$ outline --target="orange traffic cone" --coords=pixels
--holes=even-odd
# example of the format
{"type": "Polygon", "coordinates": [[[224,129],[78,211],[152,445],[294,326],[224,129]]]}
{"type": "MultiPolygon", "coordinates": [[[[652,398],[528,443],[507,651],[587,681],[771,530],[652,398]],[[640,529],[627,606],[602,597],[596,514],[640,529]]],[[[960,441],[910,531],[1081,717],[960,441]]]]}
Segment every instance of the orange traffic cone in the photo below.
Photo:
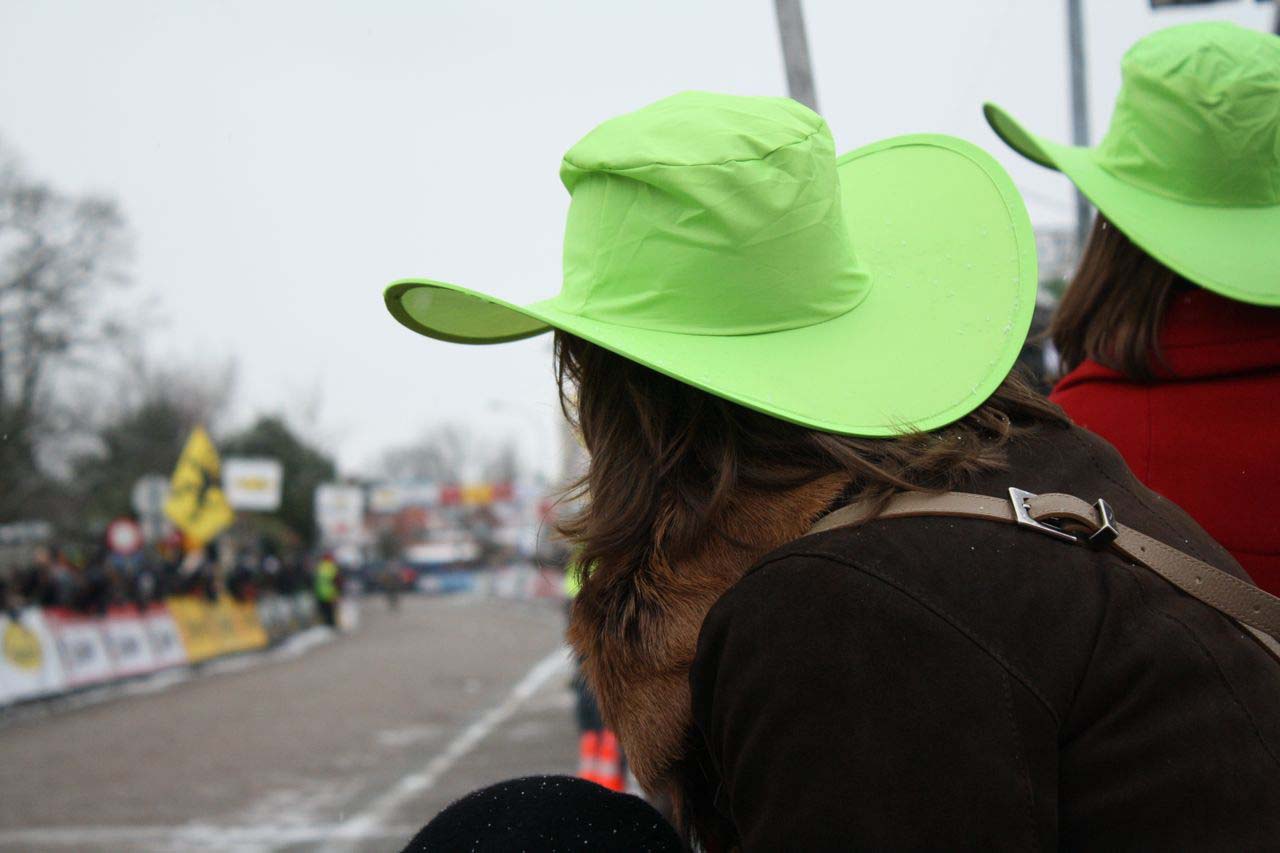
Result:
{"type": "Polygon", "coordinates": [[[600,783],[600,779],[598,771],[600,744],[599,732],[592,730],[582,732],[580,737],[578,777],[590,781],[600,783]]]}
{"type": "Polygon", "coordinates": [[[602,730],[600,733],[598,755],[597,774],[596,782],[613,791],[625,791],[626,783],[618,741],[616,736],[611,730],[602,730]]]}

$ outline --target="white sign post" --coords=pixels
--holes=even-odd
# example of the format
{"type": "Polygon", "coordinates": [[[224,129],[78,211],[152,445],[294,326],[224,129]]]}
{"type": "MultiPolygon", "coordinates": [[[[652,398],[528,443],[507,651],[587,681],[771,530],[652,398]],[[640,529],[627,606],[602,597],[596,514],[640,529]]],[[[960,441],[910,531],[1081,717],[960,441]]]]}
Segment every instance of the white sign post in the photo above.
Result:
{"type": "Polygon", "coordinates": [[[324,542],[332,546],[358,543],[363,538],[364,518],[364,491],[361,487],[341,484],[326,484],[318,487],[315,493],[315,513],[317,526],[324,542]]]}
{"type": "Polygon", "coordinates": [[[222,461],[223,491],[232,508],[239,510],[272,512],[280,507],[284,469],[278,460],[267,458],[228,457],[222,461]]]}
{"type": "Polygon", "coordinates": [[[140,521],[145,539],[149,542],[156,542],[166,534],[169,523],[164,513],[164,507],[170,495],[171,487],[168,477],[157,474],[142,476],[135,484],[132,491],[132,503],[140,521]]]}

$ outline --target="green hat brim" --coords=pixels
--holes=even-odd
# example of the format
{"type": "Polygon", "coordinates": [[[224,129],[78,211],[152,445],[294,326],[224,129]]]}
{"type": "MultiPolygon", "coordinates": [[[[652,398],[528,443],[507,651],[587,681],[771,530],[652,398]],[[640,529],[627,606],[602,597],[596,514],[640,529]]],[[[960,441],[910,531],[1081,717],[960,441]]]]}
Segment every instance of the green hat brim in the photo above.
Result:
{"type": "Polygon", "coordinates": [[[559,309],[554,298],[522,307],[449,283],[418,279],[394,282],[385,292],[386,305],[401,324],[430,337],[458,343],[501,343],[561,329],[707,392],[788,421],[831,432],[873,437],[939,428],[972,412],[1000,385],[1014,364],[1030,325],[1037,285],[1034,237],[1022,200],[1006,173],[986,152],[963,140],[932,134],[897,137],[861,148],[838,159],[844,216],[872,283],[867,297],[849,312],[817,324],[776,332],[727,336],[672,333],[606,323],[559,309]]]}
{"type": "Polygon", "coordinates": [[[1231,299],[1264,306],[1280,306],[1280,206],[1233,207],[1189,204],[1128,184],[1099,166],[1093,148],[1062,145],[1032,134],[997,105],[984,104],[984,114],[992,129],[1013,149],[1034,162],[1063,173],[1119,229],[1146,252],[1191,282],[1231,299]]]}

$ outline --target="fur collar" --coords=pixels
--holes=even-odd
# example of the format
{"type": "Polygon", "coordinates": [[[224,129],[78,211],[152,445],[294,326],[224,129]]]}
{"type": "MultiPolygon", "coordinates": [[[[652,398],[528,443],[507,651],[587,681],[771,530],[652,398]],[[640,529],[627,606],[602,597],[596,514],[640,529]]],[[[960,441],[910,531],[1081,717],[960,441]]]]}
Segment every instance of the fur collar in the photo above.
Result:
{"type": "Polygon", "coordinates": [[[731,536],[751,546],[742,548],[716,536],[697,554],[675,566],[659,555],[639,570],[618,578],[601,572],[586,581],[573,606],[568,635],[609,726],[617,733],[633,772],[647,792],[667,789],[674,766],[686,753],[691,724],[689,674],[701,625],[710,607],[764,555],[805,533],[840,495],[848,479],[842,476],[830,476],[789,492],[767,495],[742,495],[732,501],[723,526],[731,536]]]}

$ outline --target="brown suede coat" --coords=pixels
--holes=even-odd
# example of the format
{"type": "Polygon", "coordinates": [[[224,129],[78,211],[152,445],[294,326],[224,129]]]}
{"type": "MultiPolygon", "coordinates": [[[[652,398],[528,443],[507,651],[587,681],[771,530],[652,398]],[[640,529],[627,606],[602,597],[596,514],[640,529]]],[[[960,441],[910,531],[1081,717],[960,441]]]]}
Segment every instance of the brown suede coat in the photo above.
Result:
{"type": "MultiPolygon", "coordinates": [[[[632,577],[583,588],[571,621],[571,641],[644,786],[673,792],[709,850],[974,849],[1276,849],[1280,826],[1280,667],[1234,624],[1139,566],[1008,524],[932,518],[893,519],[801,537],[843,491],[834,478],[783,496],[740,498],[732,526],[754,546],[743,550],[717,543],[680,567],[654,563],[632,577]]],[[[978,477],[962,490],[998,496],[1009,487],[1107,498],[1121,521],[1241,577],[1239,565],[1178,508],[1139,484],[1110,445],[1077,428],[1048,427],[1011,445],[1008,472],[978,477]]]]}

